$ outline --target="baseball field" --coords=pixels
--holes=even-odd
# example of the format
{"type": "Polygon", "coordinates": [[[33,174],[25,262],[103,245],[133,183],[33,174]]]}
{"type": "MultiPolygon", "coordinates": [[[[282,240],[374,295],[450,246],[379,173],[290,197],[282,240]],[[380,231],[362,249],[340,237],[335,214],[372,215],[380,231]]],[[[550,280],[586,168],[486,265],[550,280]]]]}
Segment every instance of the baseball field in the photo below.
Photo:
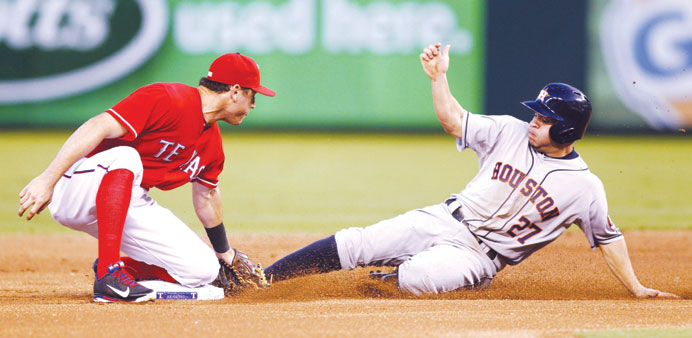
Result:
{"type": "MultiPolygon", "coordinates": [[[[594,337],[692,337],[692,197],[692,139],[686,134],[664,137],[601,136],[590,134],[575,147],[605,185],[612,219],[625,234],[635,272],[644,285],[683,296],[680,300],[634,300],[607,269],[599,250],[591,251],[582,232],[575,227],[521,264],[501,271],[487,290],[459,291],[436,296],[414,297],[401,294],[394,286],[367,279],[369,268],[305,277],[274,284],[269,290],[243,292],[236,297],[215,301],[159,301],[142,305],[122,304],[98,305],[91,301],[93,281],[92,263],[97,253],[97,240],[57,225],[46,211],[28,223],[17,216],[19,190],[46,167],[69,134],[55,131],[4,131],[0,136],[0,187],[0,337],[47,336],[369,336],[594,337]]],[[[365,226],[415,208],[439,203],[452,193],[460,191],[478,170],[474,152],[457,153],[453,138],[439,134],[224,133],[224,147],[227,157],[221,180],[226,225],[231,243],[265,266],[307,244],[348,226],[365,226]]],[[[189,185],[170,192],[152,191],[152,195],[205,238],[192,206],[189,185]]]]}

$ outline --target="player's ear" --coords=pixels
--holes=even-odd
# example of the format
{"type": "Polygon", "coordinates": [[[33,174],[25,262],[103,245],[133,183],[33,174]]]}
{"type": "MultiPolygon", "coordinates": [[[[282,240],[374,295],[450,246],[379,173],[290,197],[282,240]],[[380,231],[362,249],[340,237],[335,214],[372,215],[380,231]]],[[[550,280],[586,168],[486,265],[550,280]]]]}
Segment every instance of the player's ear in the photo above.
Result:
{"type": "Polygon", "coordinates": [[[239,95],[241,90],[242,89],[240,85],[236,84],[232,86],[231,86],[229,91],[231,99],[234,101],[237,101],[239,95]]]}

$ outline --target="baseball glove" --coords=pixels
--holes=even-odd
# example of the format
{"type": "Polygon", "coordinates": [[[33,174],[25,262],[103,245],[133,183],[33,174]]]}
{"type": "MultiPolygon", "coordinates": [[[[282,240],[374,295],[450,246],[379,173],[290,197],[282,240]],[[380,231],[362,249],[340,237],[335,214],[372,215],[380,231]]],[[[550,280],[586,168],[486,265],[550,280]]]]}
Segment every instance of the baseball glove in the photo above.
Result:
{"type": "Polygon", "coordinates": [[[259,264],[254,264],[244,252],[234,249],[235,255],[231,266],[223,260],[219,259],[220,268],[218,278],[211,284],[224,289],[224,293],[228,296],[236,294],[242,290],[247,288],[260,289],[268,288],[270,285],[265,276],[264,271],[259,264]]]}

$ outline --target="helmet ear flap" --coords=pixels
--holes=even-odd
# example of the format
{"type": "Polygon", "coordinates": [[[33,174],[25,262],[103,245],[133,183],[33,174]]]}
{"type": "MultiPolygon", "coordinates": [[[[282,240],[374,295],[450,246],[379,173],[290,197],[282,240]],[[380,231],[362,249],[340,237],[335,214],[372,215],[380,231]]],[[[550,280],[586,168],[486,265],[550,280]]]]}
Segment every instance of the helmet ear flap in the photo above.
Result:
{"type": "Polygon", "coordinates": [[[564,121],[556,121],[551,127],[549,131],[550,138],[555,142],[559,144],[567,144],[575,140],[576,132],[575,127],[567,125],[564,121]]]}

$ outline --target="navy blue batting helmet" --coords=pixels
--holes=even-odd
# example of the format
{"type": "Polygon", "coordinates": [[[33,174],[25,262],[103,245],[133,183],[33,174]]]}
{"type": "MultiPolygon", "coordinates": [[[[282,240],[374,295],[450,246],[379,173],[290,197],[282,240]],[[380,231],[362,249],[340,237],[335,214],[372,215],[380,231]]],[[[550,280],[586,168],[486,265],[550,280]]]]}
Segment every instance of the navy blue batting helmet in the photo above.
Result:
{"type": "Polygon", "coordinates": [[[588,99],[581,91],[574,87],[563,83],[550,83],[543,88],[535,101],[526,101],[521,103],[540,115],[556,120],[549,132],[551,139],[559,144],[568,144],[582,138],[586,130],[591,117],[591,105],[588,99]]]}

